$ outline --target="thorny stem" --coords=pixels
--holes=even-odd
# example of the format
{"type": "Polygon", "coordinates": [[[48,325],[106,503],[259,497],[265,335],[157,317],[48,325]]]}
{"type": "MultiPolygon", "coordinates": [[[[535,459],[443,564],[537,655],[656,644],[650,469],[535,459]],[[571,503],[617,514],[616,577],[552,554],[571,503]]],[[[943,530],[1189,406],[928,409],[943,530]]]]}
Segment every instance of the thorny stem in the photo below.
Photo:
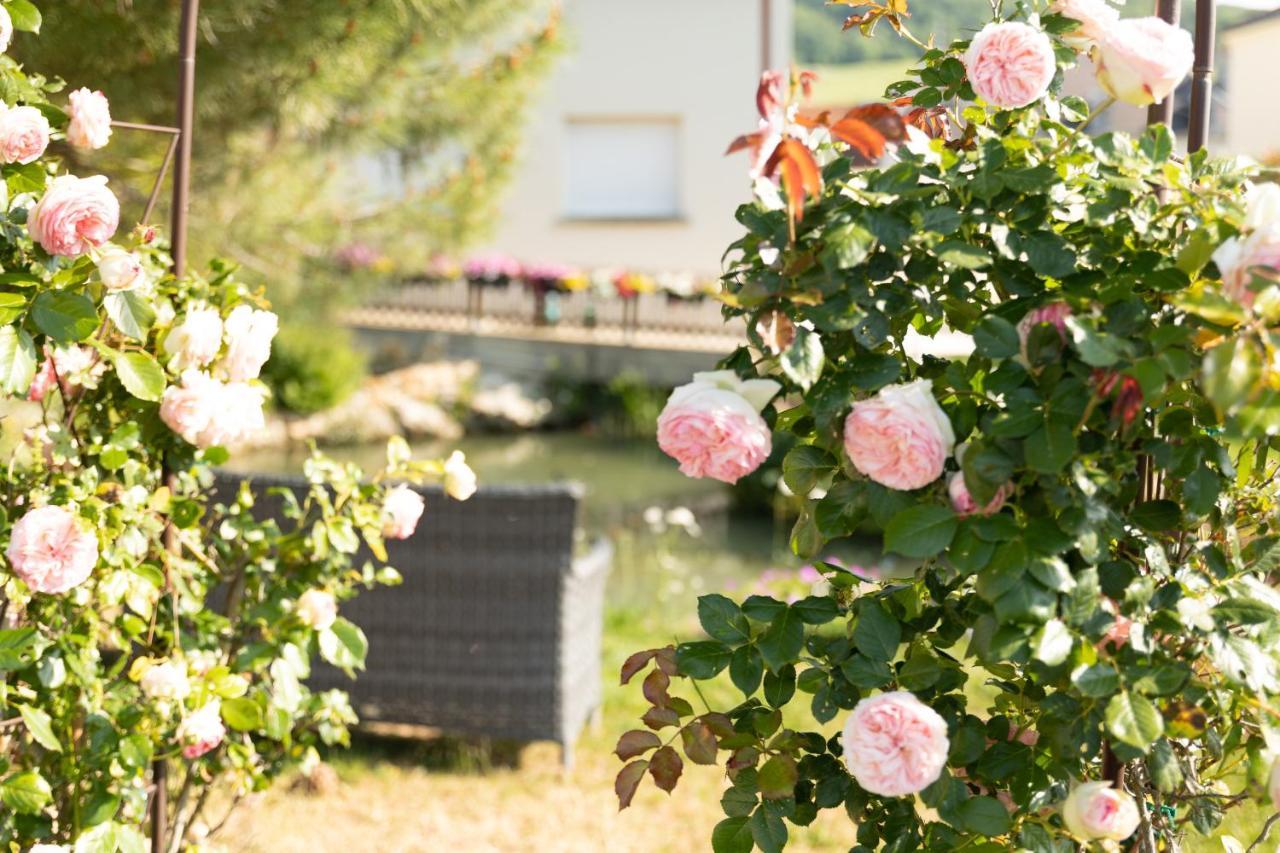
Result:
{"type": "Polygon", "coordinates": [[[1247,849],[1246,853],[1253,853],[1262,849],[1262,845],[1267,839],[1271,830],[1280,819],[1280,813],[1276,813],[1269,818],[1264,825],[1259,835],[1251,845],[1247,849]]]}

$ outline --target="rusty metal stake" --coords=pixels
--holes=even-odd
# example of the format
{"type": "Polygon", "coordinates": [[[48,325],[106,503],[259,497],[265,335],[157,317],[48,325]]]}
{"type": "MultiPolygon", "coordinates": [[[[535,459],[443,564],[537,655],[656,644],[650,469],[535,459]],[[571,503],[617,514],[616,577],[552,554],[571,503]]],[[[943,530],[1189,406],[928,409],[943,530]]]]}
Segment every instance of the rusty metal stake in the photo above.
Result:
{"type": "Polygon", "coordinates": [[[1207,145],[1211,112],[1213,80],[1215,57],[1216,17],[1216,0],[1197,0],[1195,26],[1195,57],[1192,79],[1190,113],[1188,133],[1188,151],[1193,154],[1207,145]]]}
{"type": "MultiPolygon", "coordinates": [[[[1175,104],[1175,93],[1171,92],[1162,103],[1149,105],[1147,123],[1151,125],[1162,124],[1171,127],[1175,104]]],[[[1180,0],[1157,0],[1155,10],[1156,16],[1175,25],[1179,23],[1181,15],[1180,0]]]]}

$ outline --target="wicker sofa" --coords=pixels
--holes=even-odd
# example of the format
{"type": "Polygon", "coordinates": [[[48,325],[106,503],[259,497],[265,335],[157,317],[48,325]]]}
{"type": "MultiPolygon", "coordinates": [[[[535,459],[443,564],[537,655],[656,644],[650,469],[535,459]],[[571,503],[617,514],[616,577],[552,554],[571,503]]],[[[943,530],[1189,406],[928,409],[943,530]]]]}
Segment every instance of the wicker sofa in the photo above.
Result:
{"type": "MultiPolygon", "coordinates": [[[[346,689],[364,721],[428,726],[446,733],[526,741],[551,740],[561,744],[564,766],[571,766],[575,739],[602,701],[601,658],[604,589],[613,553],[607,541],[596,542],[586,554],[574,557],[580,487],[573,484],[544,486],[483,488],[465,504],[449,500],[437,489],[423,489],[428,507],[413,538],[388,543],[389,563],[401,572],[404,584],[367,591],[341,607],[343,615],[362,627],[369,639],[368,667],[354,682],[328,666],[317,667],[312,679],[313,689],[346,689]]],[[[299,487],[297,479],[255,475],[250,478],[264,512],[274,512],[280,503],[263,494],[273,486],[299,487]]],[[[220,488],[234,487],[243,477],[220,473],[220,488]]]]}

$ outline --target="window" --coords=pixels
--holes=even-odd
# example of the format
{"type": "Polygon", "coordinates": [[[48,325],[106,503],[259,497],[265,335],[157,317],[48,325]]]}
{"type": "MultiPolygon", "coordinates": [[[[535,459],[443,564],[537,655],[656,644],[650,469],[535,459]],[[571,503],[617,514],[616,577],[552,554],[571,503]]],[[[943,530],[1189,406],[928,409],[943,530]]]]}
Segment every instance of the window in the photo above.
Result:
{"type": "Polygon", "coordinates": [[[675,119],[621,119],[572,119],[567,122],[564,171],[563,214],[567,219],[588,220],[661,220],[678,218],[680,214],[678,170],[678,150],[679,122],[675,119]]]}

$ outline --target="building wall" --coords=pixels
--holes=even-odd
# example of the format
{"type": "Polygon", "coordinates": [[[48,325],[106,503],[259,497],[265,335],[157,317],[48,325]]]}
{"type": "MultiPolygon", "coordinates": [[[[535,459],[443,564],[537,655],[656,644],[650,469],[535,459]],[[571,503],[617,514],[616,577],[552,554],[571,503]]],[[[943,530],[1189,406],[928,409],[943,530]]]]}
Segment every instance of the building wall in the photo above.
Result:
{"type": "Polygon", "coordinates": [[[540,102],[534,105],[517,176],[508,192],[490,248],[524,260],[566,263],[592,268],[619,266],[645,271],[675,270],[715,274],[724,248],[741,234],[732,214],[736,206],[749,198],[746,155],[723,156],[730,140],[755,128],[754,93],[764,59],[762,8],[771,10],[770,65],[787,67],[792,39],[788,0],[571,0],[564,9],[569,48],[540,102]],[[609,216],[609,192],[618,196],[620,214],[609,216]],[[610,137],[626,144],[608,145],[610,137]]]}
{"type": "Polygon", "coordinates": [[[1228,30],[1223,35],[1225,61],[1229,77],[1225,123],[1227,149],[1231,152],[1261,158],[1267,155],[1280,153],[1280,111],[1275,110],[1276,94],[1275,68],[1280,47],[1280,17],[1273,17],[1249,26],[1228,30]]]}

